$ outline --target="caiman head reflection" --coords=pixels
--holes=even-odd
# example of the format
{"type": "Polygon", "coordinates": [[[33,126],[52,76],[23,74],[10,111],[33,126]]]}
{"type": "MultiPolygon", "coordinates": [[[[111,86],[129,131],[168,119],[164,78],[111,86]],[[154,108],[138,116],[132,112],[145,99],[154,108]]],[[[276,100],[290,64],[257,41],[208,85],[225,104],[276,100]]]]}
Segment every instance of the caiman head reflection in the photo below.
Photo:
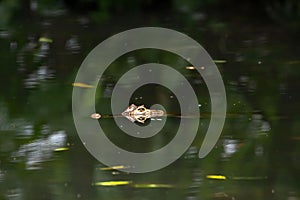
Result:
{"type": "Polygon", "coordinates": [[[160,110],[154,110],[145,108],[145,106],[143,105],[137,106],[133,104],[132,104],[121,114],[125,117],[131,121],[134,122],[136,121],[140,123],[144,123],[147,119],[157,117],[162,116],[164,115],[164,111],[160,110]]]}

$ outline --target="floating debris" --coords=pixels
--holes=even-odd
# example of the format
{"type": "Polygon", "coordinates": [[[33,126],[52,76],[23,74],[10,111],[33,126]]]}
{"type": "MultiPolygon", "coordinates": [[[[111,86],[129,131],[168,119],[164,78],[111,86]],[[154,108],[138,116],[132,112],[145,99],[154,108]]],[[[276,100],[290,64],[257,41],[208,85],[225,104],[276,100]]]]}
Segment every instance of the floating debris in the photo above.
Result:
{"type": "Polygon", "coordinates": [[[227,62],[226,60],[214,60],[213,59],[214,63],[219,64],[223,64],[227,62]]]}
{"type": "Polygon", "coordinates": [[[99,168],[101,170],[106,170],[104,171],[109,170],[116,170],[130,168],[127,166],[120,165],[118,166],[107,167],[99,168]]]}
{"type": "Polygon", "coordinates": [[[269,178],[266,176],[239,176],[231,177],[227,177],[223,175],[207,175],[206,177],[207,179],[220,180],[228,180],[226,179],[235,180],[244,180],[248,181],[249,179],[249,181],[254,180],[265,180],[269,178]]]}
{"type": "Polygon", "coordinates": [[[132,182],[130,181],[106,181],[104,182],[97,182],[92,184],[92,185],[99,186],[117,186],[128,185],[132,182]]]}
{"type": "Polygon", "coordinates": [[[70,150],[69,149],[68,147],[63,147],[61,148],[57,148],[53,150],[56,152],[58,152],[70,150]]]}
{"type": "Polygon", "coordinates": [[[194,70],[196,68],[193,66],[186,66],[185,68],[189,70],[194,70]]]}
{"type": "MultiPolygon", "coordinates": [[[[195,66],[186,66],[185,68],[188,70],[195,70],[196,68],[195,66]]],[[[203,66],[199,67],[198,68],[199,69],[203,70],[206,68],[203,66]]]]}
{"type": "Polygon", "coordinates": [[[101,186],[110,187],[117,186],[130,185],[131,187],[138,188],[146,188],[144,189],[151,188],[173,188],[173,185],[168,184],[164,184],[148,183],[136,184],[132,184],[132,181],[106,181],[102,182],[97,182],[92,184],[92,185],[97,186],[101,186]]]}
{"type": "Polygon", "coordinates": [[[98,113],[93,113],[93,115],[92,113],[90,117],[94,119],[100,119],[101,117],[102,116],[98,113]]]}
{"type": "Polygon", "coordinates": [[[40,37],[39,40],[39,42],[43,43],[43,42],[47,43],[51,43],[54,41],[52,39],[45,37],[40,37]]]}
{"type": "Polygon", "coordinates": [[[208,179],[221,180],[226,180],[227,179],[226,176],[222,175],[207,175],[206,178],[208,179]]]}
{"type": "Polygon", "coordinates": [[[75,87],[88,88],[94,88],[94,86],[88,84],[82,83],[73,83],[71,84],[75,87]]]}

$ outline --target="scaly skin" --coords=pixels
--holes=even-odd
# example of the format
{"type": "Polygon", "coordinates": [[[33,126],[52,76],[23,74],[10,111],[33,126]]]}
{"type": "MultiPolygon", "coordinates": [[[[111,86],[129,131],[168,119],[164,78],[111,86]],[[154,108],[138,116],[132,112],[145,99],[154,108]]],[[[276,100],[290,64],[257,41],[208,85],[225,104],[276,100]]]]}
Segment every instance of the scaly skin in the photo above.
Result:
{"type": "Polygon", "coordinates": [[[147,119],[156,117],[163,116],[164,115],[164,111],[160,110],[153,110],[145,108],[144,105],[138,106],[132,104],[121,114],[128,119],[133,122],[138,121],[136,122],[144,123],[147,119]]]}

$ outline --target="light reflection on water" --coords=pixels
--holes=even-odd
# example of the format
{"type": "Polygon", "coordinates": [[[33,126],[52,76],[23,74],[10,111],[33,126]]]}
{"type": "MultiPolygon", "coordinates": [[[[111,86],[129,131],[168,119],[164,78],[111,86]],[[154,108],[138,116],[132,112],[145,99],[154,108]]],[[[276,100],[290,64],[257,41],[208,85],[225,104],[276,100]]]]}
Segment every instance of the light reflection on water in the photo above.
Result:
{"type": "MultiPolygon", "coordinates": [[[[51,134],[46,138],[35,140],[27,144],[21,145],[17,151],[12,153],[11,158],[12,158],[12,162],[25,162],[26,168],[28,170],[35,170],[43,168],[41,166],[42,162],[43,162],[47,161],[52,158],[53,154],[53,153],[56,149],[64,147],[66,144],[66,133],[63,131],[58,131],[51,134]]],[[[28,136],[27,132],[25,134],[28,136]]]]}
{"type": "Polygon", "coordinates": [[[46,66],[40,66],[37,70],[32,72],[32,73],[28,75],[28,77],[24,80],[25,88],[34,88],[40,84],[40,83],[49,79],[53,79],[55,77],[54,75],[54,71],[50,69],[46,66]]]}
{"type": "Polygon", "coordinates": [[[81,49],[78,39],[78,36],[71,36],[71,38],[70,38],[66,41],[65,46],[66,50],[70,52],[72,54],[76,54],[80,53],[80,49],[81,49]]]}

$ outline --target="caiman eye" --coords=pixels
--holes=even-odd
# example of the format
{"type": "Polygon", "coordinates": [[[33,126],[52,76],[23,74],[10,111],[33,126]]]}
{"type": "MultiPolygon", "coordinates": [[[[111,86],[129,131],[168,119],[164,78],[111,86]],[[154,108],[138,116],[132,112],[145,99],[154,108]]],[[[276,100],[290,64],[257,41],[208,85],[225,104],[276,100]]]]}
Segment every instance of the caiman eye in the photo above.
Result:
{"type": "Polygon", "coordinates": [[[138,108],[138,109],[140,112],[144,112],[145,110],[145,108],[141,107],[142,108],[138,108]]]}
{"type": "Polygon", "coordinates": [[[139,117],[138,119],[142,121],[145,120],[145,117],[139,117]]]}

